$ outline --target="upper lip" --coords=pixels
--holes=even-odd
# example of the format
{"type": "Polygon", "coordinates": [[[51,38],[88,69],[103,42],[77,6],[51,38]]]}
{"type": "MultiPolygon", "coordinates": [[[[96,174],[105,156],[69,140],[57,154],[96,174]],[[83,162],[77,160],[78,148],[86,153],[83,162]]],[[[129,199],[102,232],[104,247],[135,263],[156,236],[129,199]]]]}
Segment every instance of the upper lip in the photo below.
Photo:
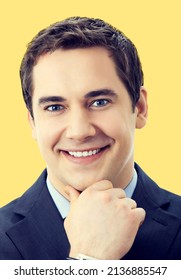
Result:
{"type": "Polygon", "coordinates": [[[99,147],[88,148],[86,149],[87,148],[83,149],[61,149],[61,151],[70,152],[81,152],[90,151],[106,148],[108,146],[110,146],[108,145],[110,144],[99,147]]]}

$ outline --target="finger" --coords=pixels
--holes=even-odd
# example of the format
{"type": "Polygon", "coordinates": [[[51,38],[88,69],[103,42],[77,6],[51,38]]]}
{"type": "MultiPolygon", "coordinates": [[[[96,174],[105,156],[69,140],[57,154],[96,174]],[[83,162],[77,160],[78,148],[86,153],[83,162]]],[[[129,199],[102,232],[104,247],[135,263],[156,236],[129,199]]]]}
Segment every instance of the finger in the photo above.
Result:
{"type": "Polygon", "coordinates": [[[109,189],[113,189],[113,187],[112,183],[108,180],[103,180],[95,183],[91,186],[89,187],[92,188],[98,191],[104,191],[109,189]]]}
{"type": "Polygon", "coordinates": [[[122,198],[118,200],[117,201],[118,208],[120,206],[121,209],[123,206],[129,210],[134,209],[132,210],[136,209],[137,205],[137,204],[133,199],[129,198],[125,197],[127,198],[122,198]]]}
{"type": "Polygon", "coordinates": [[[126,194],[124,190],[119,188],[112,188],[114,189],[110,189],[106,190],[106,193],[110,195],[111,197],[120,199],[125,198],[126,198],[126,194]]]}
{"type": "Polygon", "coordinates": [[[67,194],[71,203],[78,199],[78,198],[80,194],[76,189],[70,186],[66,186],[65,189],[65,191],[67,194]]]}
{"type": "Polygon", "coordinates": [[[136,201],[130,198],[125,198],[126,203],[128,204],[131,209],[135,209],[137,206],[137,205],[136,201]]]}
{"type": "Polygon", "coordinates": [[[145,219],[146,213],[144,209],[142,208],[136,208],[133,210],[138,219],[139,226],[142,225],[145,219]]]}

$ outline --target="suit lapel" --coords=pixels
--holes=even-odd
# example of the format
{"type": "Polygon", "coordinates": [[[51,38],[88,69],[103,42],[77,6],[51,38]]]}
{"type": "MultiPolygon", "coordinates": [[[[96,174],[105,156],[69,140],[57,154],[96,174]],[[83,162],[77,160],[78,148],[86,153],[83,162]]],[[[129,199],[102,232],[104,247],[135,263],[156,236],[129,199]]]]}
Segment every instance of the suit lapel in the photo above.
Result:
{"type": "Polygon", "coordinates": [[[137,165],[136,167],[138,174],[138,181],[136,189],[133,195],[133,199],[137,202],[138,207],[144,208],[146,212],[146,217],[144,222],[141,226],[139,230],[132,248],[129,252],[124,258],[127,259],[167,259],[172,244],[177,234],[181,224],[181,219],[175,215],[165,210],[170,206],[170,201],[168,197],[166,192],[158,187],[137,165]]]}
{"type": "Polygon", "coordinates": [[[11,239],[25,260],[26,259],[66,259],[69,253],[69,243],[64,230],[63,220],[60,215],[50,196],[48,191],[45,185],[45,176],[45,172],[38,180],[34,185],[20,200],[15,210],[16,214],[24,216],[23,218],[6,232],[11,239]]]}

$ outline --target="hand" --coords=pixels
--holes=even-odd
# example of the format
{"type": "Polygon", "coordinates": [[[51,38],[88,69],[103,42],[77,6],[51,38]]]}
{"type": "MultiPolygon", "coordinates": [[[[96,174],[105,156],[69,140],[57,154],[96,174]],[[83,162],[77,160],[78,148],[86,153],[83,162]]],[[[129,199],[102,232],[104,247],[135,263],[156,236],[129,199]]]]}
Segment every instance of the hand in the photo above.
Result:
{"type": "Polygon", "coordinates": [[[92,185],[80,194],[78,191],[71,187],[67,187],[67,193],[69,194],[71,205],[69,214],[65,221],[65,228],[71,247],[70,256],[75,258],[80,253],[99,259],[121,259],[131,248],[140,225],[144,221],[145,215],[145,211],[141,208],[137,208],[136,202],[130,198],[126,198],[125,193],[122,189],[113,187],[110,181],[104,180],[92,185]]]}

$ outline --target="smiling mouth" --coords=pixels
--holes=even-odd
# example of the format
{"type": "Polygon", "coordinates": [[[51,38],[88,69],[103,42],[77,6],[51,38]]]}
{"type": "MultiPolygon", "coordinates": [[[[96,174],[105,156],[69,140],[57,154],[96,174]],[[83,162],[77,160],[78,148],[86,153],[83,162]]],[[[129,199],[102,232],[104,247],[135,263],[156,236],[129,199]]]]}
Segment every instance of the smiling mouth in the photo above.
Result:
{"type": "Polygon", "coordinates": [[[65,152],[69,155],[75,158],[84,158],[93,156],[101,152],[109,147],[109,145],[106,146],[102,148],[90,150],[78,151],[63,151],[65,152]]]}

